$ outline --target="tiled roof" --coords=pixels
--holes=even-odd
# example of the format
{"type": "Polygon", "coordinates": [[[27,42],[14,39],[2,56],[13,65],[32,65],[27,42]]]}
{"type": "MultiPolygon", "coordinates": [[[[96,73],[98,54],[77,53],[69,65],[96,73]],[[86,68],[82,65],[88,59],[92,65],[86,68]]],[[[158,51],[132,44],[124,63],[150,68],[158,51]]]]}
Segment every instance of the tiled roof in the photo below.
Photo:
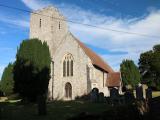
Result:
{"type": "Polygon", "coordinates": [[[86,54],[91,60],[93,65],[94,65],[100,68],[109,73],[112,72],[114,72],[112,68],[98,55],[89,48],[83,43],[80,41],[76,39],[81,48],[83,49],[86,54]]]}
{"type": "Polygon", "coordinates": [[[114,73],[109,73],[107,77],[106,85],[109,87],[119,87],[121,83],[121,79],[120,72],[112,72],[114,73]]]}

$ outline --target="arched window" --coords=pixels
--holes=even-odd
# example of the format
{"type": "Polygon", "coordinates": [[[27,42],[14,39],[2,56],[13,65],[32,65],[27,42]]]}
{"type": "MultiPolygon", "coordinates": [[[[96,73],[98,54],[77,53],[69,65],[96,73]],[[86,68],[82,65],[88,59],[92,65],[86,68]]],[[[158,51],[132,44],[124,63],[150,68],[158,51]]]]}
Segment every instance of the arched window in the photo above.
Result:
{"type": "Polygon", "coordinates": [[[70,63],[71,69],[71,76],[73,76],[73,60],[71,60],[71,65],[70,63]]]}
{"type": "Polygon", "coordinates": [[[69,60],[67,60],[67,76],[69,76],[69,60]]]}
{"type": "Polygon", "coordinates": [[[65,78],[66,74],[66,61],[63,61],[63,75],[65,78]]]}
{"type": "Polygon", "coordinates": [[[69,77],[67,76],[73,76],[73,58],[72,54],[69,53],[64,56],[63,65],[63,77],[67,77],[65,76],[69,77]]]}

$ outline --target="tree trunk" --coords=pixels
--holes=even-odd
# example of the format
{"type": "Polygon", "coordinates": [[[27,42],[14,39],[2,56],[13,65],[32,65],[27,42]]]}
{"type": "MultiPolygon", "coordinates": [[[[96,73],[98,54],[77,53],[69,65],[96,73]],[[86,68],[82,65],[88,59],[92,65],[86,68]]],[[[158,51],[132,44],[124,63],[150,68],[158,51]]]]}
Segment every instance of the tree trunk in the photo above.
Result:
{"type": "Polygon", "coordinates": [[[46,95],[44,93],[43,95],[39,95],[37,98],[38,106],[38,115],[46,115],[47,114],[46,105],[46,95]]]}

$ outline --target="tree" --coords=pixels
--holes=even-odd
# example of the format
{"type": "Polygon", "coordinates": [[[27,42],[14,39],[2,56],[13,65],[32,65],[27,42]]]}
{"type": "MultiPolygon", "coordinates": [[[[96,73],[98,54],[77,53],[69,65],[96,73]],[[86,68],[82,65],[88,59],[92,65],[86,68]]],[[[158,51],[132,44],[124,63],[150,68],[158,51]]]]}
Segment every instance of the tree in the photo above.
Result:
{"type": "Polygon", "coordinates": [[[21,43],[19,48],[17,51],[15,64],[14,69],[14,80],[15,82],[14,87],[14,91],[20,94],[21,97],[30,101],[36,101],[36,100],[39,95],[43,95],[47,93],[48,91],[48,87],[50,76],[50,67],[51,59],[50,55],[49,48],[46,42],[43,42],[43,44],[40,40],[36,39],[31,39],[29,40],[25,40],[21,43]]]}
{"type": "Polygon", "coordinates": [[[160,89],[160,61],[159,63],[160,59],[160,45],[155,45],[153,48],[153,50],[148,51],[141,54],[140,56],[139,63],[138,62],[139,66],[140,72],[142,76],[142,82],[146,83],[148,86],[153,88],[160,89]]]}
{"type": "Polygon", "coordinates": [[[136,84],[137,86],[139,82],[140,84],[141,75],[140,75],[138,67],[136,66],[132,60],[123,60],[120,66],[121,75],[123,83],[126,87],[126,85],[131,85],[133,89],[134,87],[135,89],[136,84]]]}
{"type": "Polygon", "coordinates": [[[13,78],[13,64],[11,63],[10,62],[6,68],[5,68],[3,73],[2,76],[0,83],[0,89],[6,96],[7,94],[7,96],[12,94],[13,92],[14,81],[13,78]]]}

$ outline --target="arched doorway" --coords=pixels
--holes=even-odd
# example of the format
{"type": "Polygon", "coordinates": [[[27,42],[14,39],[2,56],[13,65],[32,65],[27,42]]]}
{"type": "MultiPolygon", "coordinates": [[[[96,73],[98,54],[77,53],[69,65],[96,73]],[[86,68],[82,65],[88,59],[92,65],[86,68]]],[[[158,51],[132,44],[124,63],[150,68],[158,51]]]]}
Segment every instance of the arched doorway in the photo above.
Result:
{"type": "Polygon", "coordinates": [[[67,99],[71,99],[72,97],[72,87],[70,83],[69,82],[65,84],[65,96],[67,99]]]}

